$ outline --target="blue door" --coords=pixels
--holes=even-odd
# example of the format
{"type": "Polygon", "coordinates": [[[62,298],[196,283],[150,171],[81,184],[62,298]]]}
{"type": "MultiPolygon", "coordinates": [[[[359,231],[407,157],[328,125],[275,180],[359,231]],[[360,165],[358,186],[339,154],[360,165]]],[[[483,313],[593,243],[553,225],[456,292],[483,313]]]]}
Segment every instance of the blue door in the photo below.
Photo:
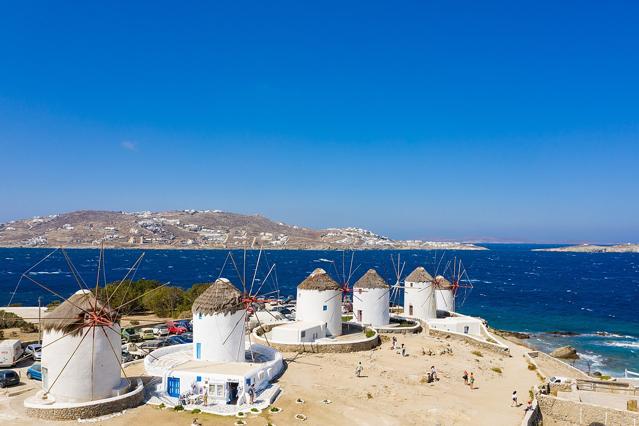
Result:
{"type": "Polygon", "coordinates": [[[168,378],[167,387],[167,393],[172,397],[179,397],[180,395],[180,379],[178,378],[170,377],[168,378]]]}
{"type": "Polygon", "coordinates": [[[201,359],[201,343],[196,343],[196,359],[201,359]]]}

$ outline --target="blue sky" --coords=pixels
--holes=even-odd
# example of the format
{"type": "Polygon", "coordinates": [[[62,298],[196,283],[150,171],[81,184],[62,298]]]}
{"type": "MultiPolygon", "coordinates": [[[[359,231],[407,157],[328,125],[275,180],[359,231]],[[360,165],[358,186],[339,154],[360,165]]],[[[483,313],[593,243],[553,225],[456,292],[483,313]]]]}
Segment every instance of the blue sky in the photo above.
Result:
{"type": "Polygon", "coordinates": [[[155,1],[90,4],[20,2],[2,5],[0,25],[0,221],[79,209],[148,210],[199,208],[263,214],[274,219],[312,227],[361,226],[397,238],[448,239],[492,239],[539,242],[639,242],[639,54],[639,5],[635,2],[368,2],[230,2],[226,5],[203,2],[189,6],[155,1]]]}

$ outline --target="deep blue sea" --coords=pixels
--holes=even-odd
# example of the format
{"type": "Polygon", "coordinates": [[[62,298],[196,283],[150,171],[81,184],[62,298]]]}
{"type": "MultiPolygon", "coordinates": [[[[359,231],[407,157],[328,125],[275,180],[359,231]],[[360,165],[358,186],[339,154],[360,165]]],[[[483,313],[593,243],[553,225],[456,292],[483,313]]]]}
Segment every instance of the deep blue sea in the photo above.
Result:
{"type": "MultiPolygon", "coordinates": [[[[537,245],[493,244],[488,251],[355,251],[353,262],[353,282],[369,268],[374,268],[391,283],[396,282],[391,257],[401,253],[401,262],[405,264],[404,276],[417,266],[423,264],[433,275],[436,270],[441,273],[448,261],[455,257],[462,259],[474,288],[465,295],[461,292],[457,302],[459,312],[486,318],[492,327],[534,333],[530,343],[539,348],[547,350],[564,345],[574,345],[582,355],[577,367],[621,375],[624,369],[639,371],[639,254],[602,254],[534,252],[530,249],[544,247],[537,245]],[[554,336],[549,331],[576,332],[578,336],[554,336]]],[[[316,267],[322,267],[342,282],[342,273],[349,271],[351,254],[335,251],[298,251],[278,250],[263,252],[260,267],[255,277],[253,293],[272,296],[279,290],[281,296],[295,295],[295,286],[316,267]],[[273,262],[277,266],[266,281],[262,281],[273,262]]],[[[188,288],[192,283],[212,281],[219,276],[229,252],[221,250],[148,250],[135,278],[155,279],[188,288]]],[[[45,304],[56,297],[24,278],[14,294],[20,275],[53,250],[49,249],[0,249],[0,307],[10,302],[36,306],[39,295],[45,304]]],[[[31,277],[66,297],[78,289],[61,253],[58,252],[29,272],[31,277]]],[[[106,250],[106,281],[121,279],[142,251],[137,250],[106,250]]],[[[75,266],[89,285],[95,285],[98,251],[89,249],[67,250],[75,266]]],[[[246,279],[249,288],[253,277],[258,251],[248,251],[247,256],[246,279]]],[[[241,288],[242,284],[231,261],[227,261],[223,274],[241,288]]],[[[244,275],[243,252],[233,252],[240,274],[244,275]]],[[[399,295],[394,302],[402,302],[399,295]]]]}

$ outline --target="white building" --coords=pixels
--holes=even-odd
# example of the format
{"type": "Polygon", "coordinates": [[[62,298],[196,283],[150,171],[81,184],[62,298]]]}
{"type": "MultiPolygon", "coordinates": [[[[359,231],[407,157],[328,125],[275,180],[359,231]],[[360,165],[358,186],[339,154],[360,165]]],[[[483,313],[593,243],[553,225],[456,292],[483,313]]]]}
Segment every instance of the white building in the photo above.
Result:
{"type": "Polygon", "coordinates": [[[234,361],[239,362],[244,360],[244,343],[246,310],[242,300],[241,292],[225,278],[220,278],[195,300],[192,307],[193,319],[193,359],[217,362],[229,362],[234,361]]]}
{"type": "MultiPolygon", "coordinates": [[[[280,353],[269,347],[245,341],[246,318],[247,314],[241,292],[225,278],[219,278],[195,300],[192,307],[193,319],[193,343],[159,348],[144,359],[147,374],[162,377],[162,382],[152,394],[155,402],[170,405],[186,404],[190,407],[217,414],[229,414],[228,410],[220,407],[232,405],[232,410],[239,411],[242,405],[248,403],[248,389],[253,386],[258,394],[262,392],[270,386],[270,382],[281,373],[284,364],[280,353]]],[[[264,408],[273,401],[257,398],[264,408]]]]}
{"type": "Polygon", "coordinates": [[[445,318],[434,319],[428,320],[428,326],[432,329],[463,334],[467,334],[475,336],[482,336],[482,322],[480,319],[466,316],[453,316],[445,318]]]}
{"type": "Polygon", "coordinates": [[[370,269],[353,285],[353,311],[356,322],[366,325],[379,326],[387,325],[390,323],[389,306],[389,293],[390,289],[388,285],[380,275],[374,269],[370,269]]]}
{"type": "Polygon", "coordinates": [[[447,279],[440,275],[435,277],[434,283],[436,307],[438,311],[455,312],[455,297],[452,284],[447,279]]]}
{"type": "Polygon", "coordinates": [[[325,270],[317,267],[297,288],[296,321],[315,323],[326,323],[326,336],[338,336],[342,334],[341,314],[342,292],[340,286],[328,274],[325,270]]]}
{"type": "Polygon", "coordinates": [[[273,342],[284,342],[305,343],[314,342],[322,338],[326,337],[327,325],[325,322],[294,321],[273,328],[271,332],[273,342]]]}
{"type": "Polygon", "coordinates": [[[437,316],[436,309],[436,304],[433,285],[433,277],[421,266],[415,269],[405,278],[404,291],[404,315],[410,317],[426,321],[437,316]]]}
{"type": "Polygon", "coordinates": [[[80,290],[42,319],[43,332],[42,365],[42,388],[48,400],[71,403],[93,401],[119,395],[128,387],[128,382],[121,378],[121,344],[120,327],[116,318],[110,318],[113,312],[99,303],[89,290],[80,290]],[[96,325],[90,318],[87,312],[109,322],[113,320],[113,324],[96,325]]]}

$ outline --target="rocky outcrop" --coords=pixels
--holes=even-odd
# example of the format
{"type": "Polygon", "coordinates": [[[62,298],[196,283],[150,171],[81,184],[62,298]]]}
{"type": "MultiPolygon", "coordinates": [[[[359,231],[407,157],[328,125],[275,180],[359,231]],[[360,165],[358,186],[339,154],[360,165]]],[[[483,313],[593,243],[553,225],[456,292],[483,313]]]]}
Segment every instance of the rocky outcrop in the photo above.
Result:
{"type": "Polygon", "coordinates": [[[555,349],[550,355],[553,357],[561,359],[579,359],[579,357],[575,348],[570,346],[566,346],[555,349]]]}

